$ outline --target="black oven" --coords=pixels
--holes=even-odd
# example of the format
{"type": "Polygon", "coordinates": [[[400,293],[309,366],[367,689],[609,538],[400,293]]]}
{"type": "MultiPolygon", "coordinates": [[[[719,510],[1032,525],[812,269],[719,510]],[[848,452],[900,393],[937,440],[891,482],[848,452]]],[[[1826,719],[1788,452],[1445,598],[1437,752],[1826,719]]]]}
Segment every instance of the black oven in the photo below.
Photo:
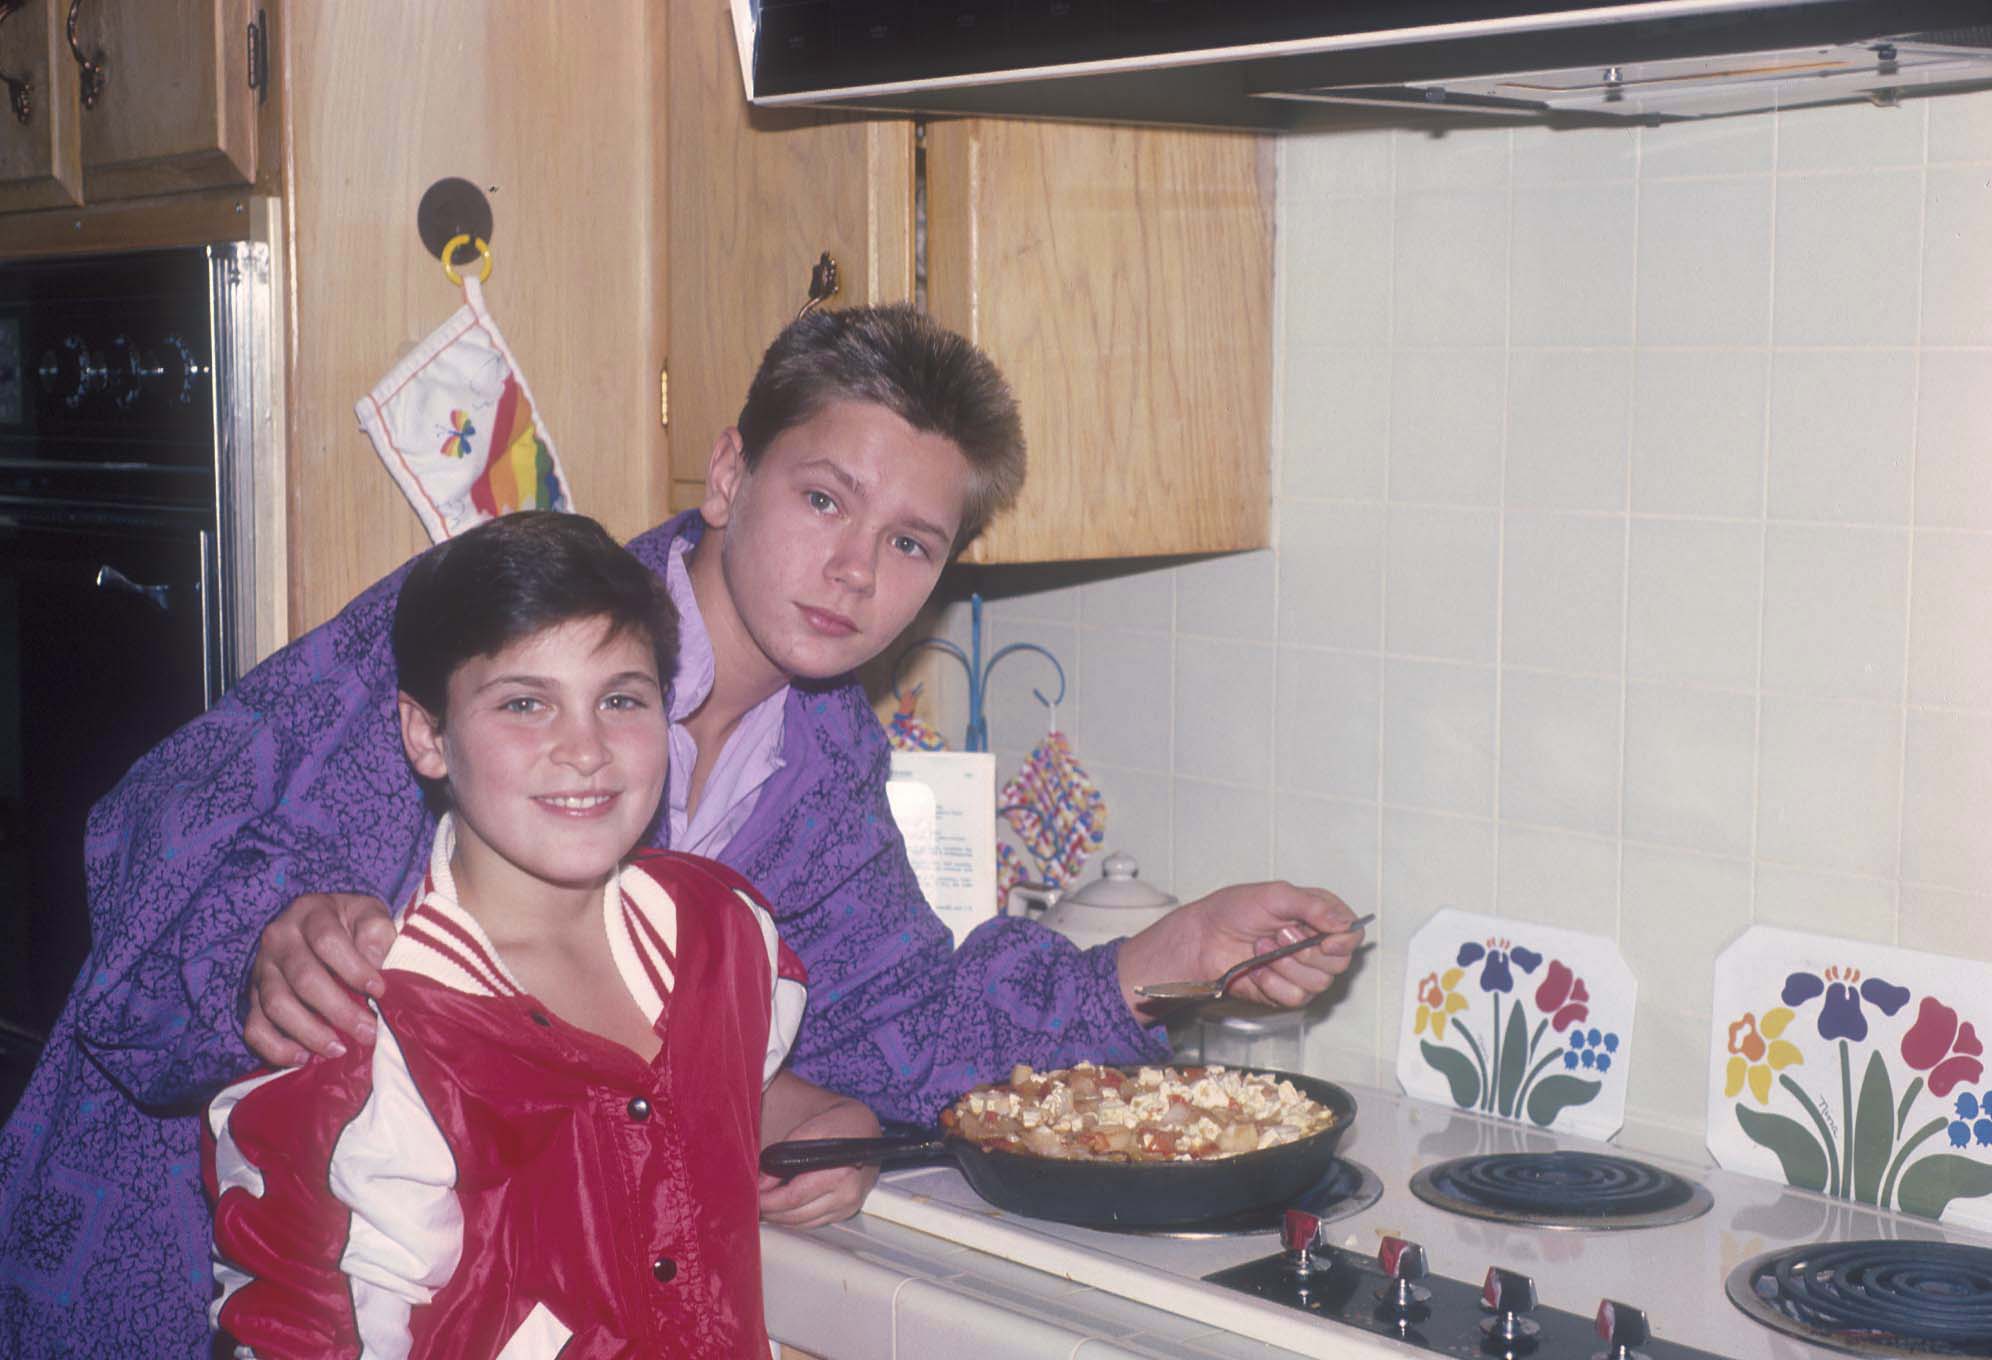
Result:
{"type": "Polygon", "coordinates": [[[254,376],[239,362],[245,274],[261,267],[257,246],[228,245],[0,265],[0,1056],[9,1070],[0,1087],[0,1115],[58,1011],[90,947],[82,841],[88,811],[137,757],[217,700],[238,669],[247,458],[245,412],[254,376]]]}

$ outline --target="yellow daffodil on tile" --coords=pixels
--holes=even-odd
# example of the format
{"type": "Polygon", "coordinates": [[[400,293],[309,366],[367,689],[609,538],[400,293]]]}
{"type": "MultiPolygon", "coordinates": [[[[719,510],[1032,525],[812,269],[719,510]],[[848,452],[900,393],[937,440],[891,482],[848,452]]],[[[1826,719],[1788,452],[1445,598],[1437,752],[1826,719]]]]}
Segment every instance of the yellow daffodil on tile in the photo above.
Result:
{"type": "Polygon", "coordinates": [[[1768,1104],[1773,1076],[1787,1067],[1803,1063],[1802,1054],[1796,1046],[1780,1037],[1795,1015],[1790,1008],[1779,1006],[1765,1012],[1760,1023],[1755,1014],[1747,1012],[1728,1028],[1728,1050],[1731,1055],[1726,1068],[1725,1097],[1734,1099],[1746,1085],[1759,1105],[1768,1104]]]}
{"type": "Polygon", "coordinates": [[[1434,1039],[1443,1039],[1449,1017],[1467,1008],[1469,1001],[1455,990],[1465,973],[1461,967],[1447,969],[1442,978],[1437,972],[1429,973],[1417,984],[1418,1005],[1414,1023],[1414,1034],[1423,1034],[1429,1026],[1434,1039]]]}

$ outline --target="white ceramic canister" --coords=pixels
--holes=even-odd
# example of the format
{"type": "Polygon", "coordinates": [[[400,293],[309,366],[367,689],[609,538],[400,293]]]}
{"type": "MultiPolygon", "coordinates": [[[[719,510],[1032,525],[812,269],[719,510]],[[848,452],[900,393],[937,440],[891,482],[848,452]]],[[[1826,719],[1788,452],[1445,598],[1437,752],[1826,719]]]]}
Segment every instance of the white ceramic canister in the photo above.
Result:
{"type": "Polygon", "coordinates": [[[1101,864],[1101,876],[1060,897],[1041,918],[1046,926],[1063,934],[1084,948],[1138,933],[1178,905],[1178,899],[1139,879],[1139,867],[1133,856],[1119,851],[1109,854],[1101,864]]]}

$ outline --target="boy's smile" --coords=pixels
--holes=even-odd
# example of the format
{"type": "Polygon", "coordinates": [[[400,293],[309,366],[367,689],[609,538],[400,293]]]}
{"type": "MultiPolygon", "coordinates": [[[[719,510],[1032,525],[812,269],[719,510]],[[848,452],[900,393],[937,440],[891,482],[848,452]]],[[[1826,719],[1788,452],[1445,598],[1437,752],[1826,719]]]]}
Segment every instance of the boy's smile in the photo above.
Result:
{"type": "Polygon", "coordinates": [[[916,430],[892,411],[873,403],[838,400],[774,439],[751,471],[745,466],[736,430],[727,432],[715,447],[702,514],[718,538],[723,591],[700,591],[700,608],[719,655],[738,649],[736,661],[768,691],[795,678],[825,679],[849,672],[878,654],[907,626],[928,598],[953,546],[972,476],[968,461],[948,437],[916,430]]]}
{"type": "Polygon", "coordinates": [[[479,916],[554,888],[575,890],[579,906],[599,908],[600,887],[639,840],[657,811],[667,764],[667,728],[654,651],[647,639],[632,632],[608,638],[606,620],[572,620],[460,665],[449,679],[447,713],[440,730],[414,700],[402,697],[404,736],[414,768],[427,778],[447,778],[457,829],[456,873],[463,901],[479,903],[479,916]]]}

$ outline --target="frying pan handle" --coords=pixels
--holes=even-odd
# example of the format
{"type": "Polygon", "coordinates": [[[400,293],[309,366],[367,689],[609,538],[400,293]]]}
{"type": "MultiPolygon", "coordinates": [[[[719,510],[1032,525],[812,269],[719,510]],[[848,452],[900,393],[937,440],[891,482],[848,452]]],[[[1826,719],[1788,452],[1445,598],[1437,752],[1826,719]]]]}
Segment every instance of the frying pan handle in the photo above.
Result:
{"type": "Polygon", "coordinates": [[[772,1144],[762,1150],[759,1161],[761,1172],[786,1180],[808,1171],[829,1168],[863,1165],[893,1157],[926,1155],[942,1151],[946,1145],[939,1136],[927,1132],[896,1137],[796,1140],[772,1144]]]}

